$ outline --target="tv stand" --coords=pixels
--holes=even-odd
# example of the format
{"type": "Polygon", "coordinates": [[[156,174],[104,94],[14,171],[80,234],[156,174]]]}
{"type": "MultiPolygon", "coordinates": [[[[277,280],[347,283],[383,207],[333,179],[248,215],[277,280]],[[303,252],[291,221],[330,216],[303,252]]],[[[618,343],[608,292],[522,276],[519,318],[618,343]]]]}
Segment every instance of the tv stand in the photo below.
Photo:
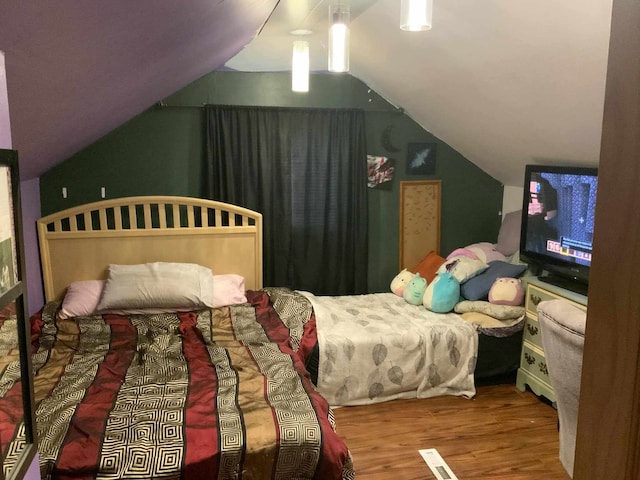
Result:
{"type": "Polygon", "coordinates": [[[557,275],[551,274],[547,274],[545,275],[541,275],[537,277],[539,281],[556,286],[563,289],[571,291],[580,295],[586,296],[588,291],[588,285],[573,279],[557,275]]]}

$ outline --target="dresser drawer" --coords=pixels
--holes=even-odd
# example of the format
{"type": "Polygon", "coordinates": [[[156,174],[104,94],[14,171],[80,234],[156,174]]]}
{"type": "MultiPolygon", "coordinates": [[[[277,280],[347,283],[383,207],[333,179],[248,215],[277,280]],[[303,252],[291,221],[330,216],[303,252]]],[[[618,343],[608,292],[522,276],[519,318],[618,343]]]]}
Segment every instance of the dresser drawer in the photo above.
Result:
{"type": "Polygon", "coordinates": [[[551,385],[545,358],[543,353],[527,344],[523,344],[521,363],[521,368],[549,386],[551,385]]]}
{"type": "Polygon", "coordinates": [[[570,299],[552,292],[539,287],[536,285],[529,284],[526,291],[525,307],[527,314],[531,317],[537,318],[537,305],[542,301],[557,299],[562,299],[571,303],[582,310],[586,310],[586,306],[583,304],[575,302],[570,299]]]}
{"type": "Polygon", "coordinates": [[[538,321],[535,319],[527,316],[524,332],[523,340],[538,347],[543,350],[540,326],[538,321]]]}
{"type": "Polygon", "coordinates": [[[537,305],[542,301],[550,300],[555,299],[562,298],[536,286],[532,285],[528,285],[525,303],[525,307],[526,311],[529,316],[537,318],[537,305]]]}

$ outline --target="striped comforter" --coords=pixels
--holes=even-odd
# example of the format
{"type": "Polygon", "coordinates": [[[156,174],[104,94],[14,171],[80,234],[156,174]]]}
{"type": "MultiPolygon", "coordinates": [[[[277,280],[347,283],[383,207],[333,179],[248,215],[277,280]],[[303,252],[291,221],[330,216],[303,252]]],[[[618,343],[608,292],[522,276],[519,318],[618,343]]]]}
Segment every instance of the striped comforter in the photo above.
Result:
{"type": "Polygon", "coordinates": [[[96,478],[239,479],[340,479],[353,477],[349,451],[335,433],[328,404],[312,387],[299,354],[292,347],[288,329],[273,308],[266,291],[247,292],[248,304],[196,312],[129,316],[107,315],[61,320],[56,318],[58,303],[47,303],[41,314],[33,318],[33,364],[37,430],[42,479],[96,478]]]}

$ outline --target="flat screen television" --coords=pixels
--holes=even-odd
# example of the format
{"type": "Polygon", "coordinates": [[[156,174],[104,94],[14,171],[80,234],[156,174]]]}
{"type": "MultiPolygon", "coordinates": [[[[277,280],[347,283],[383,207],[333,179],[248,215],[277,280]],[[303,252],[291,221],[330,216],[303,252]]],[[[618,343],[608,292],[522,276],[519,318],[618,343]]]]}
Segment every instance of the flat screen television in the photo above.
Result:
{"type": "Polygon", "coordinates": [[[586,295],[588,289],[589,273],[591,263],[597,184],[597,169],[590,167],[571,167],[532,165],[526,165],[525,171],[520,246],[520,257],[541,280],[581,294],[586,295]]]}

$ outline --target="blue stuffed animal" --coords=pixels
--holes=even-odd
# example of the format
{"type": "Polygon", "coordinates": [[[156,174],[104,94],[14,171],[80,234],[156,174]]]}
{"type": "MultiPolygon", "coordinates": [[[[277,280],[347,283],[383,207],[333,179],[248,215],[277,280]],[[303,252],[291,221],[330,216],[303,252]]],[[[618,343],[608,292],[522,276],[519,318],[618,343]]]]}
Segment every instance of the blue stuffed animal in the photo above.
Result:
{"type": "Polygon", "coordinates": [[[419,273],[416,273],[406,286],[403,293],[403,298],[409,303],[415,305],[421,305],[424,293],[427,288],[427,283],[426,279],[422,278],[419,273]]]}
{"type": "Polygon", "coordinates": [[[447,313],[453,310],[455,305],[460,299],[460,284],[450,272],[444,272],[438,274],[434,281],[429,285],[424,294],[423,299],[423,303],[426,308],[436,313],[447,313]]]}

